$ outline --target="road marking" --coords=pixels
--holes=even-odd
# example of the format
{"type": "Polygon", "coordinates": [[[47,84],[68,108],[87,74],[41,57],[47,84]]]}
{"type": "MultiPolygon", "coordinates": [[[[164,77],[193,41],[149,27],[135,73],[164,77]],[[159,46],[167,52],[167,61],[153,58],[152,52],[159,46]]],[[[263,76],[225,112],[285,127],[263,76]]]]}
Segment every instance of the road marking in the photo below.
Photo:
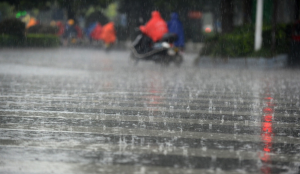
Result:
{"type": "MultiPolygon", "coordinates": [[[[5,117],[28,118],[43,118],[66,119],[75,119],[73,120],[80,119],[98,120],[109,121],[120,121],[120,122],[124,121],[135,122],[158,123],[164,123],[187,124],[212,124],[212,126],[226,125],[231,126],[241,126],[254,127],[261,128],[261,122],[259,121],[242,120],[238,121],[221,120],[215,120],[193,119],[183,119],[171,117],[167,117],[147,116],[143,115],[137,116],[128,115],[106,114],[75,113],[63,113],[59,112],[55,113],[45,113],[37,111],[36,115],[31,115],[35,112],[17,112],[19,111],[13,112],[8,112],[2,111],[0,117],[5,117]]],[[[299,126],[299,124],[291,123],[281,123],[273,122],[272,125],[273,128],[295,128],[299,126]]],[[[261,117],[256,117],[259,118],[261,117]]]]}
{"type": "MultiPolygon", "coordinates": [[[[128,96],[125,94],[109,93],[105,93],[105,91],[99,92],[88,93],[80,94],[64,94],[58,93],[60,94],[46,93],[38,93],[34,90],[34,94],[30,96],[28,96],[29,100],[31,97],[32,99],[36,98],[40,100],[42,96],[46,99],[58,99],[56,98],[72,99],[76,98],[77,99],[81,97],[85,98],[89,97],[90,98],[94,97],[96,101],[100,100],[95,97],[95,94],[99,93],[101,94],[96,95],[102,98],[107,99],[116,99],[121,100],[123,99],[135,101],[138,99],[142,99],[146,101],[151,99],[152,98],[156,97],[157,102],[158,101],[167,100],[173,100],[191,102],[201,101],[204,102],[204,101],[208,103],[211,99],[214,102],[232,102],[237,101],[235,102],[240,103],[240,98],[242,99],[244,103],[252,103],[254,99],[258,99],[263,100],[263,97],[259,97],[243,98],[239,96],[238,97],[226,98],[222,98],[222,96],[215,97],[215,95],[199,97],[191,97],[187,96],[183,98],[184,97],[173,97],[163,96],[166,94],[162,93],[151,93],[146,95],[142,95],[138,92],[136,95],[128,96]],[[41,96],[39,97],[35,97],[35,95],[41,96]],[[51,97],[46,95],[51,94],[51,97]]],[[[6,95],[0,94],[0,98],[9,97],[19,98],[24,96],[24,93],[19,92],[21,93],[13,92],[15,93],[10,95],[6,95]],[[21,95],[16,95],[16,94],[20,94],[21,95]]],[[[276,97],[275,103],[278,104],[294,104],[294,102],[290,101],[286,101],[286,99],[284,98],[277,99],[276,97]]]]}
{"type": "MultiPolygon", "coordinates": [[[[241,116],[259,116],[263,115],[262,111],[260,112],[248,112],[222,111],[223,112],[218,111],[214,111],[208,112],[208,110],[190,110],[188,111],[184,109],[175,109],[171,111],[165,107],[121,107],[105,106],[99,105],[99,107],[93,107],[79,108],[80,109],[89,109],[106,110],[125,111],[144,111],[149,112],[151,109],[156,112],[162,112],[171,114],[173,113],[190,114],[188,115],[195,114],[204,114],[209,116],[210,115],[216,115],[223,116],[221,115],[241,116]]],[[[60,105],[52,105],[48,107],[59,108],[61,113],[64,110],[74,110],[78,109],[78,107],[73,107],[75,106],[69,107],[63,107],[60,105]]],[[[276,116],[274,117],[300,117],[299,115],[287,115],[275,112],[276,116]]],[[[6,109],[2,108],[0,111],[13,111],[10,109],[6,109]]],[[[50,111],[44,111],[47,112],[52,112],[50,111]]],[[[19,105],[22,106],[24,105],[19,105]]]]}
{"type": "Polygon", "coordinates": [[[91,164],[77,163],[58,162],[42,161],[32,161],[10,160],[0,159],[0,173],[41,173],[45,174],[60,173],[73,173],[86,174],[97,173],[114,174],[119,173],[142,174],[155,174],[159,173],[164,174],[200,174],[198,173],[205,174],[209,174],[217,172],[221,172],[223,174],[238,174],[242,171],[237,170],[235,171],[224,171],[220,169],[216,170],[210,169],[197,169],[166,167],[139,166],[137,165],[118,165],[95,163],[91,164]]]}
{"type": "MultiPolygon", "coordinates": [[[[75,133],[80,134],[89,134],[112,135],[131,135],[136,136],[159,137],[169,137],[199,139],[221,140],[228,141],[241,141],[262,142],[260,136],[256,135],[231,134],[221,133],[194,132],[182,131],[155,130],[143,129],[130,129],[118,127],[88,127],[72,126],[68,126],[52,125],[48,127],[46,126],[39,126],[9,125],[0,125],[0,131],[21,131],[49,132],[75,133]]],[[[300,144],[300,137],[295,137],[275,136],[271,138],[273,143],[283,143],[300,144]]]]}
{"type": "Polygon", "coordinates": [[[268,155],[271,161],[285,162],[289,162],[291,161],[296,162],[300,162],[300,155],[278,154],[270,153],[262,151],[251,152],[243,151],[236,151],[233,149],[224,150],[210,149],[205,148],[207,147],[199,148],[195,148],[179,147],[162,145],[160,146],[134,145],[127,143],[121,143],[117,145],[107,144],[89,144],[75,143],[72,146],[72,141],[53,142],[49,141],[23,141],[19,143],[16,141],[12,143],[1,143],[4,142],[0,140],[0,147],[13,148],[39,148],[44,149],[46,148],[58,150],[86,151],[98,152],[96,151],[104,152],[119,153],[130,154],[145,154],[168,155],[186,156],[199,157],[210,157],[214,156],[217,158],[230,158],[242,160],[260,160],[261,155],[268,155]]]}

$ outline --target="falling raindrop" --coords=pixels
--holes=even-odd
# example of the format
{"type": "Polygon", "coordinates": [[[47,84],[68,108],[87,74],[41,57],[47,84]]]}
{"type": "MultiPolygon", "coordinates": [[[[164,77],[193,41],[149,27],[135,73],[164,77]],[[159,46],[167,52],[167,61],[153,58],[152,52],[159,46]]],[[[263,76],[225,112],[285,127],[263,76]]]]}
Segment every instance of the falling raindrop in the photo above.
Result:
{"type": "Polygon", "coordinates": [[[209,113],[212,113],[212,107],[209,107],[208,110],[209,113]]]}
{"type": "Polygon", "coordinates": [[[221,124],[225,123],[224,122],[224,115],[222,115],[221,124]]]}
{"type": "Polygon", "coordinates": [[[289,114],[286,110],[284,113],[284,116],[289,117],[289,114]]]}
{"type": "Polygon", "coordinates": [[[186,110],[189,114],[190,110],[190,106],[188,105],[186,109],[186,110]]]}

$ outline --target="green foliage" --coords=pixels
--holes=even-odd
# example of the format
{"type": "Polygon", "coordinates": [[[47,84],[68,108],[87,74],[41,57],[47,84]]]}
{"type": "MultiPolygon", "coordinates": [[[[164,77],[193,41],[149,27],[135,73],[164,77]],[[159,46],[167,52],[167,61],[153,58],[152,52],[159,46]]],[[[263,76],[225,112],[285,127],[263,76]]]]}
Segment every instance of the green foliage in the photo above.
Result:
{"type": "Polygon", "coordinates": [[[16,47],[23,46],[24,44],[24,42],[25,38],[16,37],[16,36],[2,34],[1,36],[0,34],[0,47],[16,47]]]}
{"type": "MultiPolygon", "coordinates": [[[[292,24],[279,24],[278,26],[277,24],[276,39],[276,49],[277,53],[287,53],[288,49],[289,50],[291,34],[292,24]]],[[[271,39],[272,34],[272,30],[271,26],[265,26],[263,29],[263,47],[267,49],[271,49],[271,43],[272,37],[271,39]]]]}
{"type": "Polygon", "coordinates": [[[14,7],[10,5],[6,2],[0,2],[0,13],[1,13],[0,17],[0,21],[6,18],[8,18],[13,17],[13,13],[14,7]]]}
{"type": "Polygon", "coordinates": [[[30,47],[52,47],[59,46],[59,39],[58,37],[54,35],[36,34],[28,34],[26,37],[25,42],[25,46],[30,47]]]}
{"type": "MultiPolygon", "coordinates": [[[[169,13],[173,11],[177,11],[178,12],[184,10],[182,11],[186,11],[186,9],[195,10],[202,10],[203,7],[208,3],[207,1],[191,0],[154,0],[151,2],[153,2],[155,9],[157,9],[163,11],[167,11],[167,13],[169,13]]],[[[215,0],[210,0],[209,4],[210,3],[212,3],[216,5],[217,1],[215,0]]],[[[149,1],[148,2],[149,4],[149,1]]]]}
{"type": "MultiPolygon", "coordinates": [[[[92,6],[93,7],[95,7],[95,9],[101,8],[105,8],[114,0],[87,0],[89,1],[83,0],[57,0],[58,3],[61,7],[66,8],[68,12],[71,12],[75,14],[79,12],[79,13],[84,11],[81,10],[86,9],[92,6]]],[[[50,0],[53,1],[55,0],[50,0]]]]}
{"type": "Polygon", "coordinates": [[[59,46],[59,39],[57,36],[53,35],[34,34],[29,34],[24,38],[20,38],[15,36],[9,35],[0,35],[0,47],[54,47],[59,46]]]}
{"type": "Polygon", "coordinates": [[[21,38],[25,36],[25,24],[21,21],[19,19],[11,18],[10,19],[6,19],[1,22],[0,23],[0,34],[4,34],[11,35],[21,38]]]}
{"type": "Polygon", "coordinates": [[[223,57],[232,57],[245,56],[253,51],[254,40],[253,39],[254,35],[249,33],[247,34],[228,34],[221,36],[216,36],[205,41],[205,46],[202,51],[202,55],[210,55],[216,57],[220,56],[223,57]]]}
{"type": "MultiPolygon", "coordinates": [[[[201,52],[201,55],[207,55],[215,57],[237,57],[254,56],[258,56],[271,57],[271,40],[272,26],[263,26],[263,45],[261,50],[257,52],[254,51],[254,25],[244,25],[246,26],[237,27],[232,33],[220,35],[216,35],[211,37],[207,37],[204,42],[204,46],[201,52]]],[[[276,37],[276,53],[278,54],[283,53],[287,53],[289,49],[290,36],[290,32],[291,25],[284,25],[282,24],[277,26],[276,37]]]]}
{"type": "Polygon", "coordinates": [[[45,10],[49,8],[49,3],[46,3],[49,1],[43,0],[11,0],[8,2],[12,4],[19,10],[25,10],[33,8],[37,8],[43,10],[45,10]]]}
{"type": "MultiPolygon", "coordinates": [[[[264,24],[271,24],[272,22],[272,14],[273,4],[274,6],[273,0],[264,0],[263,3],[263,20],[264,24]]],[[[252,3],[252,13],[251,17],[254,24],[256,20],[256,12],[257,0],[253,0],[252,3]]]]}
{"type": "Polygon", "coordinates": [[[107,7],[104,11],[104,14],[112,21],[114,20],[117,15],[118,5],[116,2],[114,3],[112,3],[109,5],[107,7]]]}
{"type": "Polygon", "coordinates": [[[58,31],[58,29],[59,28],[48,25],[35,25],[27,29],[27,33],[30,34],[50,34],[55,35],[58,31]]]}

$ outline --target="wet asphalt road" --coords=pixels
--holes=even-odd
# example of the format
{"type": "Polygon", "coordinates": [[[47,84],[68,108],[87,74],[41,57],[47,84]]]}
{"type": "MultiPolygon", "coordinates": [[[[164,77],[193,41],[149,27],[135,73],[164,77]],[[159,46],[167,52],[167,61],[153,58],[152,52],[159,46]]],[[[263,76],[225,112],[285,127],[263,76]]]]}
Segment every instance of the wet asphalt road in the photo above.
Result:
{"type": "Polygon", "coordinates": [[[124,51],[106,52],[94,49],[61,49],[0,49],[0,173],[31,173],[133,173],[138,174],[151,173],[226,173],[261,173],[265,174],[282,173],[299,173],[300,159],[300,81],[299,70],[277,69],[264,69],[226,68],[210,66],[210,68],[191,66],[195,55],[184,54],[185,61],[179,69],[172,65],[165,67],[149,62],[140,62],[136,67],[129,60],[129,52],[124,51]]]}

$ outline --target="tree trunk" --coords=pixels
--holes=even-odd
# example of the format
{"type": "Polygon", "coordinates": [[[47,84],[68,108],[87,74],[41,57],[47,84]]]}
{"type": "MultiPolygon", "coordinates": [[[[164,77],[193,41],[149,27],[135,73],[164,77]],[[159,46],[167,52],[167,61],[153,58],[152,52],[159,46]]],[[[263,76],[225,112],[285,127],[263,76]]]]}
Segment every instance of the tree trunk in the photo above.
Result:
{"type": "Polygon", "coordinates": [[[300,0],[295,0],[295,17],[294,18],[296,21],[299,20],[300,8],[300,0]]]}
{"type": "Polygon", "coordinates": [[[221,12],[222,18],[221,16],[222,28],[222,33],[228,33],[232,31],[233,29],[233,0],[221,0],[221,12]]]}
{"type": "Polygon", "coordinates": [[[276,34],[277,18],[278,0],[273,0],[272,18],[272,38],[271,49],[272,57],[274,57],[276,53],[276,34]]]}
{"type": "Polygon", "coordinates": [[[243,22],[244,24],[248,24],[252,23],[251,16],[252,8],[253,0],[244,0],[243,3],[243,13],[244,11],[243,22]]]}

